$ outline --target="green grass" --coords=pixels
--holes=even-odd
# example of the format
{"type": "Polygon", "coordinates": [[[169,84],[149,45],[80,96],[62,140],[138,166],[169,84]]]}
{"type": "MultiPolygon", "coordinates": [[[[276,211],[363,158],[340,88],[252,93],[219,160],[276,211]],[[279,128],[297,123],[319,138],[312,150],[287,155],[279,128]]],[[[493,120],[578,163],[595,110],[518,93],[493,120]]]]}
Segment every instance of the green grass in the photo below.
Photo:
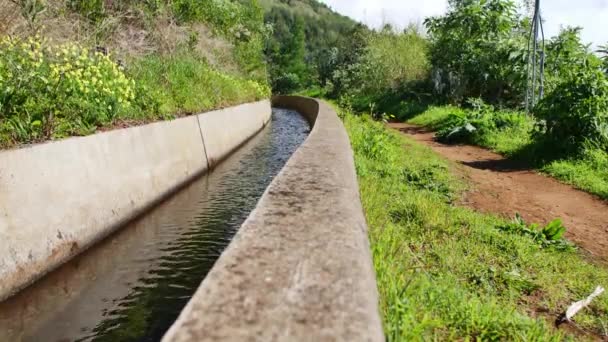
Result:
{"type": "Polygon", "coordinates": [[[608,199],[608,153],[600,149],[590,147],[585,149],[581,155],[570,159],[565,159],[553,161],[543,166],[541,170],[564,182],[572,185],[580,189],[596,195],[604,199],[608,199]]]}
{"type": "Polygon", "coordinates": [[[202,59],[186,51],[172,56],[151,55],[135,62],[129,72],[138,83],[155,97],[159,104],[159,114],[186,114],[210,110],[262,99],[270,96],[269,88],[254,81],[231,76],[213,69],[202,59]]]}
{"type": "MultiPolygon", "coordinates": [[[[498,228],[506,223],[499,218],[456,206],[454,202],[466,185],[450,173],[451,165],[431,150],[367,118],[346,114],[344,120],[352,142],[363,204],[367,219],[380,295],[380,303],[386,336],[392,341],[423,340],[563,340],[567,332],[554,330],[550,323],[572,302],[585,297],[598,285],[608,285],[608,271],[581,256],[577,251],[543,247],[527,236],[514,231],[508,232],[498,228]]],[[[604,295],[575,318],[581,327],[600,334],[607,323],[608,297],[604,295]]]]}
{"type": "MultiPolygon", "coordinates": [[[[516,124],[498,129],[490,129],[480,130],[466,142],[490,149],[496,152],[525,163],[551,176],[575,187],[608,200],[608,153],[596,147],[590,145],[584,148],[579,154],[563,157],[555,157],[555,153],[551,148],[535,142],[533,135],[535,121],[533,117],[522,114],[516,124]]],[[[443,106],[439,107],[431,107],[407,121],[410,123],[423,126],[438,131],[443,129],[450,125],[450,115],[457,113],[465,113],[463,109],[451,106],[443,106]]],[[[496,112],[500,115],[506,112],[496,112]]]]}
{"type": "MultiPolygon", "coordinates": [[[[210,66],[205,59],[185,50],[171,55],[152,54],[132,61],[124,72],[112,59],[73,44],[58,48],[58,56],[66,56],[63,60],[40,47],[36,52],[39,56],[11,40],[3,39],[0,43],[6,45],[11,53],[0,56],[0,73],[11,77],[0,77],[0,88],[5,90],[0,96],[0,148],[10,148],[21,144],[34,143],[71,136],[94,134],[98,128],[110,128],[118,124],[137,124],[207,111],[270,97],[270,89],[265,85],[249,79],[229,75],[210,66]]],[[[30,45],[41,46],[36,40],[29,39],[30,45]]]]}
{"type": "Polygon", "coordinates": [[[161,120],[225,107],[269,97],[263,43],[266,30],[262,9],[255,2],[182,0],[176,1],[102,1],[75,0],[51,2],[37,1],[34,7],[28,1],[7,2],[6,20],[7,26],[0,36],[0,149],[75,136],[89,135],[98,131],[161,120]],[[137,37],[120,32],[138,32],[137,37]]]}
{"type": "MultiPolygon", "coordinates": [[[[515,125],[511,125],[500,129],[483,130],[482,134],[472,136],[472,142],[477,145],[491,149],[499,153],[507,155],[513,155],[533,142],[531,134],[534,126],[534,122],[532,118],[521,114],[521,120],[517,121],[515,125]]],[[[463,109],[452,106],[439,106],[429,108],[420,114],[407,121],[410,123],[427,127],[433,130],[440,130],[446,128],[449,124],[450,115],[455,114],[463,114],[467,112],[463,109]]],[[[513,115],[513,113],[503,112],[506,115],[513,115]]]]}

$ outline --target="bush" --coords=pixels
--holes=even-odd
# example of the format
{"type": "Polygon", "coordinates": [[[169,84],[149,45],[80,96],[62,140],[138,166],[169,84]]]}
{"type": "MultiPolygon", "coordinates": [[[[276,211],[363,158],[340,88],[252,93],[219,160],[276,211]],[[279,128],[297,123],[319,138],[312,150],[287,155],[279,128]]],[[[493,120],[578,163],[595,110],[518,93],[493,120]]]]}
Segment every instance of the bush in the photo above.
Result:
{"type": "Polygon", "coordinates": [[[53,47],[44,40],[33,38],[23,41],[7,37],[0,39],[0,129],[3,136],[2,144],[9,144],[38,141],[44,139],[89,133],[98,126],[109,123],[130,108],[135,96],[135,85],[110,57],[70,43],[53,47]]]}
{"type": "MultiPolygon", "coordinates": [[[[412,27],[403,32],[395,32],[388,26],[384,30],[365,35],[363,39],[366,45],[355,63],[344,66],[334,72],[332,84],[336,85],[334,92],[348,93],[356,98],[367,107],[370,102],[379,105],[380,110],[388,110],[397,105],[404,96],[415,98],[419,97],[417,85],[428,78],[429,63],[427,56],[427,40],[412,27]]],[[[360,110],[362,106],[355,104],[356,109],[360,110]]]]}
{"type": "Polygon", "coordinates": [[[448,143],[474,143],[493,132],[523,126],[525,126],[525,119],[522,113],[496,110],[493,106],[485,104],[481,99],[469,99],[468,104],[471,108],[467,110],[454,110],[441,124],[438,128],[437,138],[441,141],[448,143]]]}
{"type": "Polygon", "coordinates": [[[527,32],[526,21],[521,19],[514,2],[509,0],[470,1],[451,1],[447,14],[439,17],[431,17],[424,21],[430,37],[430,59],[433,66],[433,80],[437,94],[452,102],[460,102],[468,97],[479,96],[491,103],[504,103],[517,106],[522,104],[525,93],[526,71],[526,56],[522,52],[526,50],[527,32]]]}
{"type": "Polygon", "coordinates": [[[554,143],[566,152],[579,149],[585,141],[589,140],[599,144],[603,149],[608,149],[608,79],[599,66],[590,61],[587,66],[567,76],[556,86],[555,90],[542,100],[535,109],[535,114],[545,123],[540,132],[545,138],[554,143]]]}

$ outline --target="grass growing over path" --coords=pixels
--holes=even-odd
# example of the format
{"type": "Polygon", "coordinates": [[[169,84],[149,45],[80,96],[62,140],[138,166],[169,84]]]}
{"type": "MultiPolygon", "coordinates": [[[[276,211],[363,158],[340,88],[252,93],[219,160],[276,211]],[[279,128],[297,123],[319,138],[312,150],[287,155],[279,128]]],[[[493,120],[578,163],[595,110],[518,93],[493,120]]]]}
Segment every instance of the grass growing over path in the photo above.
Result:
{"type": "MultiPolygon", "coordinates": [[[[566,183],[608,200],[608,152],[588,144],[577,153],[566,155],[560,155],[555,152],[552,146],[534,140],[534,133],[535,119],[522,113],[495,111],[490,113],[486,113],[485,118],[473,123],[474,126],[480,128],[461,142],[469,143],[490,149],[496,152],[525,163],[566,183]]],[[[451,106],[432,107],[407,121],[410,123],[427,127],[433,130],[448,132],[461,123],[456,117],[471,117],[471,111],[451,106]]]]}
{"type": "MultiPolygon", "coordinates": [[[[545,247],[520,231],[499,229],[507,223],[494,216],[480,214],[453,204],[466,185],[450,173],[451,165],[428,148],[418,144],[370,119],[347,114],[344,119],[353,146],[362,200],[368,222],[386,335],[391,341],[472,339],[487,340],[562,340],[564,332],[554,330],[550,324],[570,303],[585,297],[598,285],[608,285],[608,271],[586,260],[576,250],[545,247]]],[[[579,326],[601,334],[608,323],[608,296],[604,295],[576,317],[579,326]]]]}

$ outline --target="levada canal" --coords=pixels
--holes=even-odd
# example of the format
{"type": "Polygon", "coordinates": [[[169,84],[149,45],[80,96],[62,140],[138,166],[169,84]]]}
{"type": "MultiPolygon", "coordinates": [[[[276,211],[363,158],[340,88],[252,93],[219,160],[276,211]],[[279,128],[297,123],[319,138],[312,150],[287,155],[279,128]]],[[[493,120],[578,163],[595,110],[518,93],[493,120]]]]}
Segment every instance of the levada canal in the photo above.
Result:
{"type": "Polygon", "coordinates": [[[143,217],[133,222],[90,250],[45,277],[19,294],[0,304],[0,342],[41,341],[45,342],[90,341],[159,341],[175,320],[239,228],[253,209],[269,184],[308,135],[309,127],[304,118],[294,111],[274,109],[271,124],[210,173],[202,177],[143,217]]]}

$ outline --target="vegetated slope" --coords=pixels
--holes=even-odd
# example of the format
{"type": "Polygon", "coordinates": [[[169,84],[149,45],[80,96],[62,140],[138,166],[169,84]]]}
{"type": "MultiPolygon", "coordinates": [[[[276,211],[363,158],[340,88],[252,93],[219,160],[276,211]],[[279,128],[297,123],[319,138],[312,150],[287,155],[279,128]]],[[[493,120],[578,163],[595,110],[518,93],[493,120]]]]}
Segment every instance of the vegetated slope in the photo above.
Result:
{"type": "Polygon", "coordinates": [[[90,134],[99,128],[167,118],[269,97],[263,51],[265,29],[262,10],[254,0],[244,3],[228,0],[203,2],[194,0],[110,1],[66,0],[24,1],[0,0],[0,142],[0,147],[4,147],[74,135],[90,134]]]}
{"type": "Polygon", "coordinates": [[[362,25],[347,17],[337,13],[327,6],[315,0],[260,0],[265,12],[265,20],[272,28],[272,33],[269,38],[266,47],[266,54],[270,69],[270,78],[275,91],[285,93],[314,87],[326,81],[332,74],[341,49],[352,37],[354,28],[366,30],[362,25]]]}
{"type": "Polygon", "coordinates": [[[538,228],[519,219],[510,222],[492,215],[478,213],[457,205],[465,184],[451,173],[452,165],[429,149],[366,117],[352,115],[347,111],[341,111],[353,146],[361,191],[361,197],[369,227],[385,331],[388,341],[429,340],[481,340],[556,341],[570,338],[597,338],[604,334],[605,313],[608,308],[608,297],[602,296],[575,317],[577,326],[584,330],[571,329],[555,330],[552,325],[571,303],[586,297],[599,285],[605,285],[608,280],[608,270],[590,261],[561,238],[559,222],[538,228]]]}

